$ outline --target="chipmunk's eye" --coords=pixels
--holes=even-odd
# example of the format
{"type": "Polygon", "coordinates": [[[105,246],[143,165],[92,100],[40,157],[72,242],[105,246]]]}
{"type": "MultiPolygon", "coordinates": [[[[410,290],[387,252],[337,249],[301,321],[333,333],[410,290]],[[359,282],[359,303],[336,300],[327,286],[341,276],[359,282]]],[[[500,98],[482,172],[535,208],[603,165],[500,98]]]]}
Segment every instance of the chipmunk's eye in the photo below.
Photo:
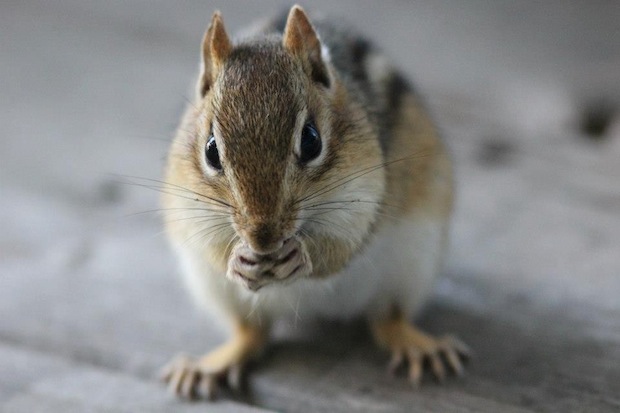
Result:
{"type": "Polygon", "coordinates": [[[212,134],[208,140],[206,145],[205,152],[206,159],[208,164],[215,169],[219,171],[222,170],[222,166],[220,160],[218,149],[216,143],[215,138],[212,134]]]}
{"type": "Polygon", "coordinates": [[[311,120],[306,123],[303,127],[301,137],[299,161],[304,164],[318,157],[321,152],[322,147],[322,143],[320,135],[313,121],[311,120]]]}

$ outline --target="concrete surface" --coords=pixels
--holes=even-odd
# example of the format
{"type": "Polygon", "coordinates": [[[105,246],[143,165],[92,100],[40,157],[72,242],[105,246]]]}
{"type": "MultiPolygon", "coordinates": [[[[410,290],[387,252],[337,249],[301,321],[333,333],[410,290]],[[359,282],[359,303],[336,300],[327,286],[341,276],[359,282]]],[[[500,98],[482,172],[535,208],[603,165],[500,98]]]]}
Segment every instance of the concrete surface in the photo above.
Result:
{"type": "Polygon", "coordinates": [[[226,334],[196,310],[178,281],[176,263],[168,250],[157,215],[143,212],[157,208],[157,194],[141,187],[119,184],[118,174],[158,179],[169,140],[197,68],[199,40],[214,8],[221,8],[230,31],[283,6],[284,2],[145,1],[8,1],[0,3],[0,406],[1,412],[272,411],[308,412],[389,411],[477,412],[560,411],[618,411],[620,407],[620,126],[620,4],[614,1],[551,1],[536,3],[502,1],[362,2],[306,2],[305,8],[342,16],[374,36],[405,72],[414,76],[442,128],[456,160],[459,187],[449,262],[434,298],[418,322],[431,333],[455,332],[476,351],[465,378],[439,386],[429,381],[417,393],[404,380],[385,376],[386,355],[376,350],[362,327],[331,325],[281,329],[271,350],[249,375],[248,395],[211,404],[176,402],[155,379],[157,369],[179,350],[198,355],[222,340],[226,334]]]}

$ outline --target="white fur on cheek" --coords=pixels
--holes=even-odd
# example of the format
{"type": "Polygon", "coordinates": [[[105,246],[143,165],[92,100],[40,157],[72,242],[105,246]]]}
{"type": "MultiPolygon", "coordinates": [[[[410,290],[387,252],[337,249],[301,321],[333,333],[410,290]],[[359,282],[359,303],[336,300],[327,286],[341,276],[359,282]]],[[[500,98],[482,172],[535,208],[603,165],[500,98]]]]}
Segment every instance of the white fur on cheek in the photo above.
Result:
{"type": "Polygon", "coordinates": [[[329,181],[322,188],[317,190],[318,196],[310,198],[302,204],[300,219],[305,222],[304,226],[312,228],[312,232],[327,234],[349,244],[353,249],[357,249],[367,236],[371,225],[375,221],[383,194],[384,187],[383,183],[385,172],[383,167],[369,173],[364,173],[364,168],[360,168],[360,173],[350,172],[351,177],[344,180],[340,179],[329,181]]]}

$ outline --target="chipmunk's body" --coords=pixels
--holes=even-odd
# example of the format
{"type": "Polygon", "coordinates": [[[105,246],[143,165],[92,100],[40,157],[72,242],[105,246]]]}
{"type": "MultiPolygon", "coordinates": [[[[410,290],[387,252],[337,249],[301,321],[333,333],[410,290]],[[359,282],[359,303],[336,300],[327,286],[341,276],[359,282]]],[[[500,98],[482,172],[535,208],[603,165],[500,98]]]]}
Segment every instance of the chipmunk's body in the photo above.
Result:
{"type": "Polygon", "coordinates": [[[166,180],[167,230],[181,258],[190,289],[199,302],[236,326],[233,340],[198,361],[182,359],[172,363],[164,375],[176,392],[190,397],[195,394],[198,383],[206,386],[211,395],[215,377],[234,371],[265,344],[269,324],[279,318],[316,317],[344,319],[366,315],[379,344],[393,351],[395,367],[404,359],[410,362],[410,377],[415,384],[420,380],[422,360],[428,356],[436,376],[443,377],[444,368],[438,354],[443,351],[453,369],[460,373],[459,354],[465,351],[455,339],[434,340],[407,323],[427,298],[440,265],[445,244],[452,202],[451,165],[432,123],[409,86],[368,41],[319,21],[316,31],[300,8],[294,7],[287,19],[267,25],[233,46],[217,13],[203,43],[203,65],[196,103],[188,109],[171,150],[166,180]]]}

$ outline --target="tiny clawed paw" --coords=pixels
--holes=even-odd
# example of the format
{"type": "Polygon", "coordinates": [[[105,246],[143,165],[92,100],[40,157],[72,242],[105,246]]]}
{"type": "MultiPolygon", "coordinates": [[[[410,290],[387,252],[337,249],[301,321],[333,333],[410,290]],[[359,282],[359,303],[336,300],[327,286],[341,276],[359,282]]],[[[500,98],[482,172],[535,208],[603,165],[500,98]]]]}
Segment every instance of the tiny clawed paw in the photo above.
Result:
{"type": "Polygon", "coordinates": [[[409,380],[416,388],[420,385],[425,365],[429,365],[433,375],[439,382],[443,382],[447,375],[446,364],[455,375],[460,376],[464,374],[463,361],[471,357],[471,351],[468,346],[456,338],[451,336],[446,336],[440,339],[434,340],[432,345],[428,345],[423,348],[417,345],[412,345],[395,349],[392,352],[392,358],[388,366],[388,371],[392,374],[396,374],[397,370],[402,366],[408,366],[408,374],[409,380]]]}
{"type": "Polygon", "coordinates": [[[173,360],[162,369],[160,378],[167,384],[170,391],[174,394],[182,398],[193,400],[199,398],[206,398],[212,401],[215,397],[219,387],[223,382],[229,386],[232,390],[239,390],[241,379],[241,365],[235,365],[220,371],[208,371],[201,366],[199,361],[193,359],[186,356],[179,356],[173,360]]]}

